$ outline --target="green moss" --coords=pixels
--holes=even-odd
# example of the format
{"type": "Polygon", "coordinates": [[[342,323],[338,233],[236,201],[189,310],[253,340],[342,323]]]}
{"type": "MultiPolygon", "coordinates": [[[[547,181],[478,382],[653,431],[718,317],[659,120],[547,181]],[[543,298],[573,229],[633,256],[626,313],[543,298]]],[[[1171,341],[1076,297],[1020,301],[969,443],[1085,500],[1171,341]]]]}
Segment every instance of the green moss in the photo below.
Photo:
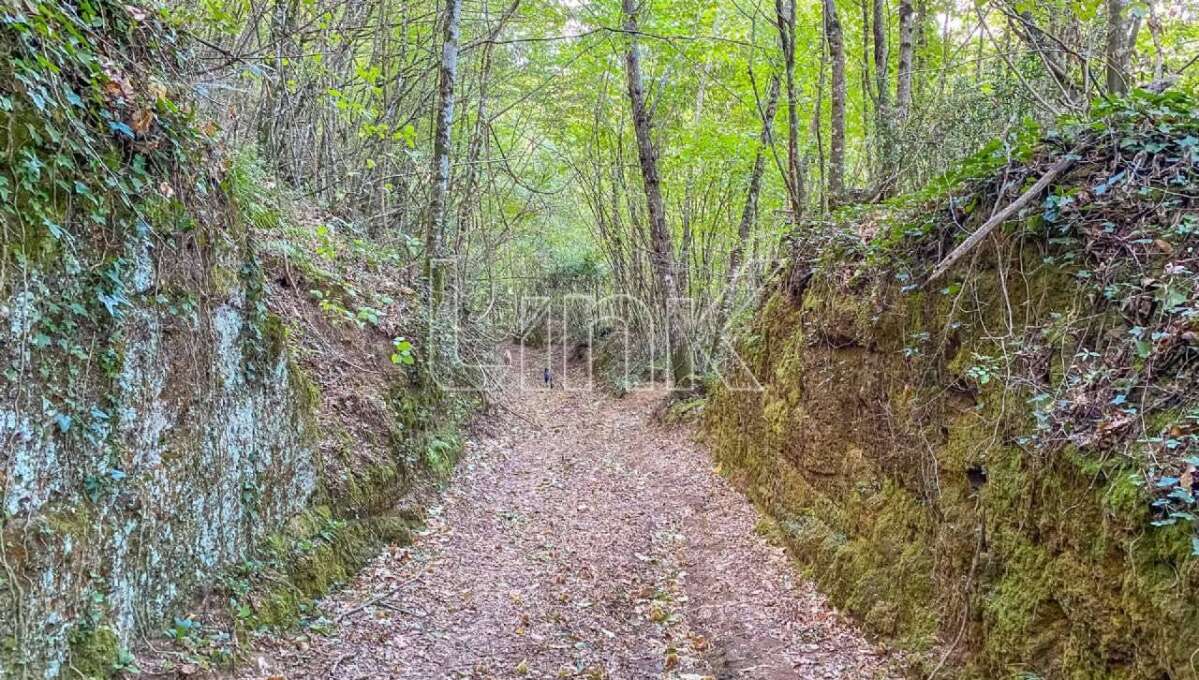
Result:
{"type": "Polygon", "coordinates": [[[297,412],[304,414],[308,426],[304,431],[315,437],[319,431],[316,427],[315,414],[321,403],[321,395],[319,387],[310,377],[301,365],[289,354],[288,359],[288,377],[292,391],[298,400],[297,412]]]}
{"type": "Polygon", "coordinates": [[[1110,476],[1111,481],[1107,486],[1103,496],[1103,501],[1109,514],[1114,517],[1132,521],[1137,525],[1143,525],[1149,503],[1145,488],[1144,479],[1139,472],[1128,470],[1119,470],[1110,476]]]}
{"type": "Polygon", "coordinates": [[[289,333],[287,326],[277,314],[267,313],[263,317],[261,334],[265,345],[266,356],[272,360],[282,356],[286,350],[289,333]]]}
{"type": "Polygon", "coordinates": [[[90,679],[115,677],[122,665],[122,649],[118,637],[112,629],[106,626],[85,625],[76,628],[69,634],[69,653],[66,666],[77,676],[90,679]]]}
{"type": "Polygon", "coordinates": [[[44,513],[42,517],[46,527],[51,533],[63,540],[68,540],[77,542],[85,540],[94,531],[93,518],[88,505],[82,504],[74,504],[57,508],[44,513]]]}
{"type": "Polygon", "coordinates": [[[392,462],[371,466],[362,471],[350,471],[348,475],[345,498],[341,500],[345,507],[356,512],[379,512],[395,502],[394,494],[401,477],[400,467],[392,462]]]}
{"type": "Polygon", "coordinates": [[[209,282],[214,295],[221,297],[229,297],[236,291],[240,289],[241,281],[237,271],[229,267],[216,264],[209,269],[209,282]]]}
{"type": "Polygon", "coordinates": [[[1002,572],[991,585],[982,609],[987,626],[987,648],[1006,654],[1004,646],[1013,642],[1023,647],[1030,645],[1039,646],[1058,637],[1058,632],[1044,625],[1060,618],[1054,610],[1053,598],[1055,580],[1052,573],[1053,560],[1049,553],[1018,535],[1002,536],[996,538],[996,548],[1004,553],[1002,572]]]}
{"type": "Polygon", "coordinates": [[[675,401],[671,402],[666,412],[663,416],[663,420],[668,423],[675,423],[692,422],[702,415],[703,410],[706,403],[706,397],[699,397],[690,399],[675,401]]]}
{"type": "MultiPolygon", "coordinates": [[[[779,524],[779,533],[795,559],[838,606],[909,651],[916,666],[937,664],[942,646],[960,637],[953,659],[961,677],[1151,678],[1192,676],[1188,660],[1199,642],[1196,570],[1188,527],[1149,528],[1147,490],[1126,457],[1099,458],[1068,447],[1049,456],[1014,445],[1015,436],[1033,427],[1026,394],[996,384],[965,383],[966,370],[994,352],[984,334],[1007,323],[1004,300],[1032,320],[1073,313],[1080,292],[1069,275],[1031,268],[1035,273],[1004,291],[983,276],[967,282],[973,298],[993,302],[978,311],[978,325],[949,330],[950,296],[933,292],[906,297],[893,285],[840,287],[819,269],[799,305],[780,292],[769,299],[750,324],[743,355],[765,388],[761,393],[715,390],[704,413],[704,430],[722,470],[779,524]],[[914,357],[908,349],[919,332],[930,336],[914,357]]],[[[1177,419],[1167,418],[1149,424],[1164,429],[1177,419]]]]}
{"type": "Polygon", "coordinates": [[[257,574],[253,588],[245,598],[252,605],[252,617],[240,617],[243,624],[253,628],[285,629],[294,625],[310,610],[315,599],[346,582],[374,556],[383,545],[408,543],[412,530],[420,521],[412,516],[392,515],[344,520],[335,519],[333,510],[327,506],[316,506],[292,519],[284,530],[269,537],[266,542],[267,552],[272,557],[270,571],[257,574]]]}

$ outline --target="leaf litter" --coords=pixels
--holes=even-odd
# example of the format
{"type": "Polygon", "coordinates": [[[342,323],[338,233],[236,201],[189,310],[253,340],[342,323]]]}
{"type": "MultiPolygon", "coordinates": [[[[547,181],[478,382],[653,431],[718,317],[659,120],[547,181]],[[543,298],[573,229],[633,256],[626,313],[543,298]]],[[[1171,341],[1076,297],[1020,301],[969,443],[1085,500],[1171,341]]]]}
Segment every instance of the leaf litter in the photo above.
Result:
{"type": "Polygon", "coordinates": [[[619,399],[596,391],[527,389],[541,380],[539,364],[509,372],[508,407],[494,414],[470,442],[455,473],[411,546],[390,546],[345,587],[320,603],[335,627],[327,636],[303,635],[258,639],[250,663],[236,678],[585,678],[589,680],[637,678],[898,678],[900,659],[858,633],[790,564],[785,552],[754,531],[761,518],[749,502],[714,471],[708,454],[685,425],[665,425],[652,415],[665,394],[639,390],[619,399]]]}

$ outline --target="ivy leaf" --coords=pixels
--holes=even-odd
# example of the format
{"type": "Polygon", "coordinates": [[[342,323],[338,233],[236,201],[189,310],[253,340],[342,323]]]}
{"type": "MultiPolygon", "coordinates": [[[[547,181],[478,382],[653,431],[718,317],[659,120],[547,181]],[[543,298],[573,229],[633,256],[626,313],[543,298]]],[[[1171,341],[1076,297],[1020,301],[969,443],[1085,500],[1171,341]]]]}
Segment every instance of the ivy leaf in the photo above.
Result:
{"type": "Polygon", "coordinates": [[[1169,495],[1170,497],[1188,504],[1194,504],[1195,500],[1194,496],[1187,490],[1181,487],[1174,488],[1169,495]]]}
{"type": "Polygon", "coordinates": [[[1149,341],[1141,340],[1137,340],[1135,344],[1137,356],[1142,359],[1146,359],[1151,355],[1152,345],[1149,341]]]}
{"type": "Polygon", "coordinates": [[[1190,298],[1186,291],[1179,287],[1170,286],[1166,292],[1165,303],[1165,308],[1168,310],[1182,305],[1190,298]]]}
{"type": "Polygon", "coordinates": [[[125,123],[118,121],[110,121],[109,123],[110,131],[119,136],[123,136],[130,140],[133,140],[135,136],[133,130],[125,123]]]}
{"type": "Polygon", "coordinates": [[[59,413],[54,416],[55,422],[61,432],[64,433],[68,432],[72,424],[72,419],[70,415],[59,413]]]}
{"type": "Polygon", "coordinates": [[[119,307],[125,302],[125,298],[118,293],[111,295],[102,292],[97,293],[98,300],[105,308],[112,317],[117,318],[121,315],[119,307]]]}

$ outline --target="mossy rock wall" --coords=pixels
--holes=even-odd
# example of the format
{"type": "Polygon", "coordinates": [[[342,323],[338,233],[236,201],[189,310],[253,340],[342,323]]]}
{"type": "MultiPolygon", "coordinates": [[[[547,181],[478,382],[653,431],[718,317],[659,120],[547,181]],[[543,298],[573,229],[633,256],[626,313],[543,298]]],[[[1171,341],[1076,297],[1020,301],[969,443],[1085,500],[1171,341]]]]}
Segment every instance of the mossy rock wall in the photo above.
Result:
{"type": "MultiPolygon", "coordinates": [[[[53,343],[43,347],[29,341],[40,334],[66,337],[50,309],[83,294],[78,279],[46,269],[44,285],[23,286],[0,300],[3,359],[29,379],[0,382],[0,501],[3,511],[0,590],[0,677],[108,677],[132,659],[128,653],[144,636],[159,637],[207,591],[248,614],[236,621],[242,629],[293,625],[314,599],[349,578],[386,542],[405,542],[417,517],[394,508],[415,486],[448,472],[460,452],[459,424],[471,413],[471,402],[424,383],[418,370],[406,371],[370,354],[354,360],[382,364],[362,395],[371,408],[348,409],[327,403],[320,384],[337,379],[297,351],[307,324],[320,323],[322,311],[310,304],[309,317],[285,320],[269,311],[271,290],[251,234],[235,218],[222,241],[200,251],[200,272],[183,263],[189,251],[142,249],[120,318],[84,336],[110,359],[91,368],[53,343]],[[180,269],[189,269],[188,305],[162,292],[178,280],[180,269]],[[234,582],[245,584],[245,592],[223,592],[234,582]]],[[[388,347],[379,330],[348,328],[341,331],[366,347],[388,347]]]]}
{"type": "MultiPolygon", "coordinates": [[[[98,0],[82,3],[29,0],[7,4],[0,31],[0,134],[11,154],[0,166],[0,658],[0,678],[105,677],[131,667],[130,648],[171,628],[194,632],[192,615],[214,600],[222,608],[237,600],[236,624],[285,625],[310,598],[347,579],[384,541],[403,541],[412,518],[391,511],[428,468],[444,472],[455,460],[458,424],[471,406],[425,385],[418,372],[388,362],[394,336],[413,334],[410,308],[389,309],[386,334],[377,309],[371,326],[329,299],[332,316],[349,326],[331,325],[324,308],[294,289],[290,268],[271,274],[272,243],[311,253],[316,224],[282,224],[296,201],[267,176],[213,144],[214,123],[199,119],[188,77],[188,44],[162,7],[137,0],[98,0]],[[368,382],[353,383],[338,367],[367,365],[368,382]],[[273,592],[243,574],[263,565],[256,575],[280,583],[273,592]],[[330,348],[327,362],[312,354],[313,344],[330,348]],[[329,399],[321,393],[332,384],[344,390],[329,399]],[[359,351],[347,364],[347,347],[359,351]]],[[[349,286],[330,277],[311,288],[343,290],[349,286]]]]}
{"type": "Polygon", "coordinates": [[[138,632],[158,632],[165,617],[207,577],[244,558],[265,536],[305,507],[317,484],[317,453],[312,422],[313,396],[293,370],[276,321],[257,313],[251,291],[235,274],[250,263],[247,249],[208,252],[217,259],[212,270],[230,272],[230,284],[190,312],[172,311],[151,292],[159,264],[146,255],[139,263],[144,283],[131,283],[129,303],[116,327],[96,341],[114,357],[109,373],[75,374],[57,369],[73,362],[49,350],[30,349],[27,339],[50,331],[48,305],[73,288],[68,281],[46,281],[52,285],[26,288],[0,302],[7,314],[0,337],[8,366],[19,366],[30,379],[0,386],[0,490],[5,518],[3,526],[4,587],[0,589],[0,657],[9,672],[54,677],[63,672],[69,646],[95,628],[112,630],[101,637],[127,643],[138,632]]]}
{"type": "MultiPolygon", "coordinates": [[[[707,432],[720,465],[777,523],[793,554],[834,601],[879,634],[892,638],[914,654],[917,674],[944,663],[943,674],[965,677],[1130,678],[1196,678],[1193,662],[1199,643],[1199,585],[1188,527],[1150,528],[1148,493],[1127,464],[1070,449],[1042,453],[1015,444],[1033,416],[1024,398],[997,380],[982,385],[965,374],[976,354],[994,354],[995,338],[1011,319],[1019,327],[1065,313],[1078,289],[1069,275],[1036,265],[1041,253],[1027,252],[1006,263],[1016,267],[973,271],[962,295],[944,291],[904,292],[885,264],[844,268],[825,266],[789,277],[807,284],[783,286],[759,309],[739,347],[761,389],[748,382],[716,391],[705,411],[707,432]],[[971,306],[970,323],[952,324],[951,307],[971,306]],[[1013,275],[1025,263],[1033,275],[1013,275]]],[[[989,248],[979,260],[996,261],[998,254],[989,248]]]]}

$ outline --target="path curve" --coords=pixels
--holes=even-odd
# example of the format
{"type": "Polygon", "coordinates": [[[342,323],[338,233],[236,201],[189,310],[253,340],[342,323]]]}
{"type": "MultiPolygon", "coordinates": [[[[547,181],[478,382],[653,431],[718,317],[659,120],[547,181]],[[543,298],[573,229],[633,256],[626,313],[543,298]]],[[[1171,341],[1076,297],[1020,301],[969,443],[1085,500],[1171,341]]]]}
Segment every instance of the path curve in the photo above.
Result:
{"type": "Polygon", "coordinates": [[[893,678],[886,656],[829,607],[812,585],[797,576],[782,549],[770,545],[754,531],[759,517],[744,497],[713,471],[710,458],[685,427],[660,425],[652,415],[664,395],[643,390],[618,399],[596,392],[538,389],[540,367],[510,372],[505,406],[471,442],[439,505],[431,508],[427,526],[412,546],[388,548],[348,585],[321,603],[331,620],[343,619],[332,636],[266,643],[242,677],[329,678],[554,678],[623,679],[652,678],[893,678]]]}

